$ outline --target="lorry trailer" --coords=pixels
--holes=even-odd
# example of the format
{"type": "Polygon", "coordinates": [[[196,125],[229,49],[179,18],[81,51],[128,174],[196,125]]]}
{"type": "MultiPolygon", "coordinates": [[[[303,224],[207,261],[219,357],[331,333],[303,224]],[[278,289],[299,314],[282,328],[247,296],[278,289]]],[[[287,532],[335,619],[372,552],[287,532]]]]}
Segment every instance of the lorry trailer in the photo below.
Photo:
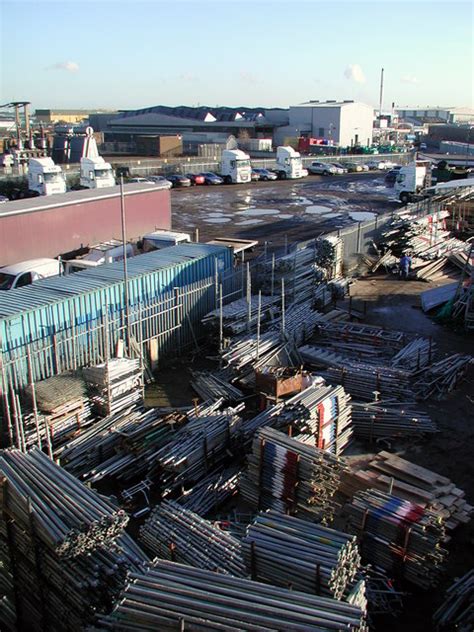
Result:
{"type": "MultiPolygon", "coordinates": [[[[13,263],[38,257],[56,257],[66,255],[108,240],[113,236],[121,238],[122,233],[120,187],[111,187],[106,189],[97,190],[93,189],[68,192],[62,195],[10,201],[0,205],[0,266],[5,266],[13,263]]],[[[147,233],[158,229],[171,230],[171,213],[170,194],[168,190],[148,184],[131,184],[124,188],[124,200],[127,240],[136,240],[147,233]]]]}

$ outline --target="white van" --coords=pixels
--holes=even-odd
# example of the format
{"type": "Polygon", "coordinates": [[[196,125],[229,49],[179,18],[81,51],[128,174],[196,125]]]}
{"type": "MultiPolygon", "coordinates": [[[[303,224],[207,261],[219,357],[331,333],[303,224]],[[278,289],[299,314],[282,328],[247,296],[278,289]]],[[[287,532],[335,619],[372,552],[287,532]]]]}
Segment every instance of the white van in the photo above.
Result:
{"type": "Polygon", "coordinates": [[[39,258],[21,262],[0,268],[0,290],[7,290],[14,289],[28,285],[40,279],[61,275],[63,272],[63,265],[59,260],[47,258],[39,258]]]}

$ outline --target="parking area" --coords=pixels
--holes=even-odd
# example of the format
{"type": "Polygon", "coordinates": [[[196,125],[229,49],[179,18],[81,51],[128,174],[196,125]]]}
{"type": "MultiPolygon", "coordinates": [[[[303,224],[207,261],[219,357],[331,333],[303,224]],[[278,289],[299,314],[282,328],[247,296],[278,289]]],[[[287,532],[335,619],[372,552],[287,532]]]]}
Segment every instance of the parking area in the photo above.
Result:
{"type": "Polygon", "coordinates": [[[320,176],[309,176],[301,180],[288,180],[253,183],[248,185],[202,186],[172,190],[172,220],[174,229],[187,232],[199,229],[201,241],[206,241],[222,235],[271,242],[276,245],[311,238],[321,233],[345,227],[356,222],[372,219],[375,215],[397,209],[401,206],[396,200],[393,189],[386,187],[383,173],[371,172],[328,177],[320,176]]]}

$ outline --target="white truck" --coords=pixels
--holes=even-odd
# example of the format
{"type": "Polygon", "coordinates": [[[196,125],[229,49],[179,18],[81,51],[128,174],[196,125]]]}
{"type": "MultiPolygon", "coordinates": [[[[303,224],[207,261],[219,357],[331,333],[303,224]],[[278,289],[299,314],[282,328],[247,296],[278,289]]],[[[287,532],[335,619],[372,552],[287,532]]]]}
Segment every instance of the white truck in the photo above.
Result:
{"type": "MultiPolygon", "coordinates": [[[[65,273],[68,274],[95,267],[108,263],[111,263],[123,260],[124,256],[123,249],[123,245],[120,240],[112,239],[112,240],[92,246],[85,255],[77,259],[69,260],[64,262],[65,273]]],[[[126,247],[127,259],[136,255],[136,251],[132,243],[127,243],[126,247]]]]}
{"type": "Polygon", "coordinates": [[[276,163],[276,172],[279,179],[298,179],[304,177],[304,175],[300,153],[296,151],[290,146],[277,146],[276,163]]]}
{"type": "Polygon", "coordinates": [[[148,252],[177,245],[183,243],[189,243],[191,240],[190,234],[163,230],[158,229],[143,236],[142,243],[142,248],[143,252],[148,252]]]}
{"type": "Polygon", "coordinates": [[[0,268],[0,290],[9,290],[23,287],[42,279],[55,276],[60,276],[63,272],[63,265],[59,260],[47,258],[38,258],[24,261],[0,268]]]}
{"type": "Polygon", "coordinates": [[[417,160],[401,168],[398,173],[394,186],[398,194],[400,201],[405,204],[423,198],[422,192],[431,185],[431,161],[426,161],[417,160]]]}
{"type": "Polygon", "coordinates": [[[235,183],[251,183],[251,167],[249,155],[241,150],[235,149],[226,149],[222,151],[221,166],[221,170],[220,174],[226,184],[235,183]]]}
{"type": "Polygon", "coordinates": [[[60,166],[56,165],[50,157],[44,158],[30,158],[28,165],[28,185],[30,196],[39,195],[50,195],[66,193],[66,183],[65,176],[60,166]]]}
{"type": "Polygon", "coordinates": [[[103,159],[100,155],[96,157],[81,157],[80,162],[80,186],[89,189],[97,189],[115,186],[116,183],[112,166],[103,159]]]}

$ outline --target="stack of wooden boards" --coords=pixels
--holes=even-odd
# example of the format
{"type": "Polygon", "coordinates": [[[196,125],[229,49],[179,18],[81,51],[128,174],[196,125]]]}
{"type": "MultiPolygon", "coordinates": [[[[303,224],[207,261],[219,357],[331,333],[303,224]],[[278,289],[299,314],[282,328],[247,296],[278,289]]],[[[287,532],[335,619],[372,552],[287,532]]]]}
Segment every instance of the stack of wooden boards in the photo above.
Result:
{"type": "Polygon", "coordinates": [[[375,488],[386,492],[390,491],[397,496],[428,508],[442,518],[447,529],[454,529],[461,523],[466,523],[470,520],[473,507],[464,500],[465,492],[459,488],[449,479],[388,452],[383,451],[361,469],[353,469],[342,474],[340,491],[350,497],[360,490],[375,488]]]}

